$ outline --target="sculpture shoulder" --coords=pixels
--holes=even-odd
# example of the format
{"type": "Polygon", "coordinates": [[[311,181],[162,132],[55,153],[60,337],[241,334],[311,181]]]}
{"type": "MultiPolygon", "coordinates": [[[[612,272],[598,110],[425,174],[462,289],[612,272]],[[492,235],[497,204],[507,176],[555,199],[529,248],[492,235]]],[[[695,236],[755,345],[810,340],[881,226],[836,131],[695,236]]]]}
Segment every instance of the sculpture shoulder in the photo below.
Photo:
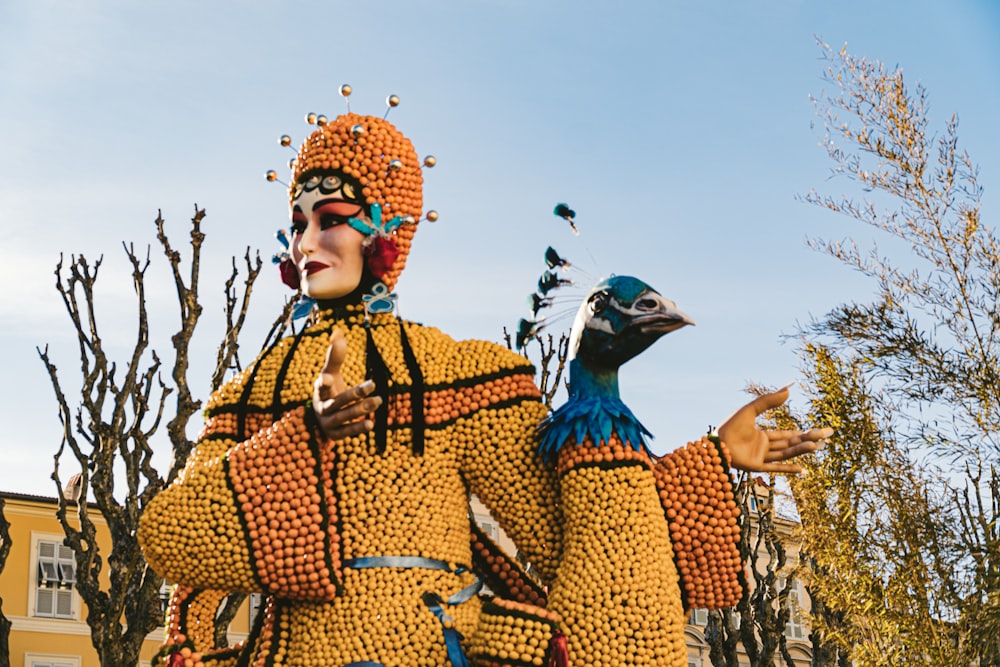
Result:
{"type": "MultiPolygon", "coordinates": [[[[248,388],[253,389],[251,385],[260,383],[262,388],[266,385],[273,388],[276,378],[286,358],[295,347],[295,337],[289,336],[278,340],[275,344],[264,350],[246,367],[232,376],[210,395],[205,405],[205,412],[210,415],[216,412],[225,411],[254,400],[247,393],[248,388]]],[[[265,408],[270,396],[261,398],[265,403],[257,407],[265,408]]],[[[258,391],[253,393],[262,394],[258,391]]]]}
{"type": "Polygon", "coordinates": [[[404,321],[406,333],[425,375],[424,380],[429,385],[459,385],[478,382],[486,378],[523,374],[534,375],[534,368],[526,358],[496,343],[476,339],[456,340],[436,328],[404,321]]]}

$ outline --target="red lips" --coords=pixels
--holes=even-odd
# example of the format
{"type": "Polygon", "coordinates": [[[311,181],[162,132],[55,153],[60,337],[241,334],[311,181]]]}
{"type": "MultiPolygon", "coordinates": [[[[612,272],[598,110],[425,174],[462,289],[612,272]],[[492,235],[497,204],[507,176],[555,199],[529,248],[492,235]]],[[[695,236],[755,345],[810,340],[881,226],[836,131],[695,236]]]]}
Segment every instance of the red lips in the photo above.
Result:
{"type": "Polygon", "coordinates": [[[328,265],[321,262],[312,261],[305,264],[304,268],[306,275],[311,275],[314,273],[329,267],[328,265]]]}

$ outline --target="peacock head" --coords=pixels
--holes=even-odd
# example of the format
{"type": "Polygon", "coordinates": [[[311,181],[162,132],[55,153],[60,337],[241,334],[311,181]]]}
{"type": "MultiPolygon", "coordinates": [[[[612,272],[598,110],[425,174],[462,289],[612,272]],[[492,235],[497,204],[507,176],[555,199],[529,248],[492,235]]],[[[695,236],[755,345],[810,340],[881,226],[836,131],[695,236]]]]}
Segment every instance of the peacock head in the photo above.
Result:
{"type": "Polygon", "coordinates": [[[629,276],[612,276],[596,285],[579,309],[570,336],[570,357],[585,365],[610,369],[616,369],[645,350],[663,335],[687,325],[694,325],[694,321],[678,309],[674,302],[664,297],[643,281],[629,276]]]}

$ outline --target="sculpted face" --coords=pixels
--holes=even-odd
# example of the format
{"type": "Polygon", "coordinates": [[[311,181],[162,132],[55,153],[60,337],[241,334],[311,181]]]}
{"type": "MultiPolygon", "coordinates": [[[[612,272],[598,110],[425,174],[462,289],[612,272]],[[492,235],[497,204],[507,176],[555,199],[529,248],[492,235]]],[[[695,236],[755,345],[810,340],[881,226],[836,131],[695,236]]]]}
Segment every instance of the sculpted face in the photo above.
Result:
{"type": "Polygon", "coordinates": [[[362,245],[365,237],[346,223],[349,218],[368,219],[360,205],[346,199],[336,176],[325,176],[301,189],[292,202],[292,258],[300,274],[303,291],[306,295],[319,300],[333,299],[345,296],[354,290],[360,283],[364,266],[362,245]]]}

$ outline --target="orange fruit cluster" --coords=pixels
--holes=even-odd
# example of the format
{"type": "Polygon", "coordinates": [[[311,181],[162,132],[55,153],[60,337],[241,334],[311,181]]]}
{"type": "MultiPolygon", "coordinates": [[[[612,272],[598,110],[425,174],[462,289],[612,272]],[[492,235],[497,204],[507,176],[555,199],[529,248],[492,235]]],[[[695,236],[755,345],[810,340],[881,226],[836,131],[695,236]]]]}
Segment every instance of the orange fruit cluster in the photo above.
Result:
{"type": "MultiPolygon", "coordinates": [[[[323,667],[371,660],[386,665],[414,666],[447,665],[443,623],[421,601],[422,592],[433,591],[445,598],[473,582],[473,575],[417,568],[345,569],[344,593],[332,602],[323,604],[291,603],[281,609],[272,646],[273,664],[323,667]]],[[[452,619],[447,624],[469,638],[475,633],[480,607],[479,599],[475,598],[457,605],[445,605],[445,614],[452,619]]]]}
{"type": "Polygon", "coordinates": [[[239,511],[222,470],[221,459],[227,449],[234,444],[231,440],[210,440],[200,444],[176,482],[156,496],[144,510],[144,517],[160,517],[158,522],[141,522],[137,536],[149,565],[169,579],[202,589],[219,589],[247,592],[254,591],[257,585],[239,511]]]}
{"type": "Polygon", "coordinates": [[[322,488],[317,472],[317,462],[311,450],[311,434],[307,425],[305,406],[292,410],[271,427],[230,450],[227,460],[230,479],[244,518],[258,575],[266,590],[293,599],[332,599],[337,593],[336,579],[340,566],[338,542],[336,505],[327,506],[321,496],[322,488]]]}
{"type": "Polygon", "coordinates": [[[381,455],[377,454],[368,434],[342,440],[337,443],[338,463],[334,492],[341,512],[340,525],[343,537],[343,554],[345,559],[387,555],[418,556],[456,564],[468,564],[471,558],[468,540],[467,499],[456,456],[432,440],[419,458],[413,455],[409,428],[389,431],[386,449],[381,455]]]}
{"type": "Polygon", "coordinates": [[[738,549],[739,531],[738,520],[739,512],[734,499],[732,483],[728,470],[728,457],[721,448],[704,436],[700,441],[690,443],[659,461],[654,470],[660,499],[669,524],[687,608],[721,609],[735,605],[743,594],[737,575],[743,566],[738,549]]]}
{"type": "Polygon", "coordinates": [[[238,416],[234,413],[222,413],[206,417],[204,429],[199,436],[199,441],[211,435],[220,434],[225,434],[235,438],[238,425],[238,416]]]}
{"type": "Polygon", "coordinates": [[[531,376],[522,373],[517,375],[495,378],[476,385],[455,389],[450,388],[428,393],[427,400],[428,407],[426,417],[427,424],[436,424],[451,421],[463,415],[498,404],[508,403],[512,400],[537,397],[538,391],[531,376]]]}
{"type": "Polygon", "coordinates": [[[562,517],[559,504],[558,485],[554,471],[544,465],[526,438],[548,411],[542,403],[527,402],[519,405],[496,409],[485,409],[458,420],[449,429],[453,439],[469,452],[465,465],[472,492],[482,499],[492,499],[491,510],[503,529],[514,541],[527,562],[531,563],[541,580],[547,582],[552,580],[562,547],[562,517]],[[510,521],[511,517],[518,517],[517,523],[510,521]]]}
{"type": "Polygon", "coordinates": [[[382,280],[392,289],[404,267],[422,211],[422,173],[421,164],[411,142],[391,122],[377,117],[348,113],[330,121],[313,132],[303,143],[293,166],[292,183],[297,183],[302,175],[315,170],[340,171],[357,180],[362,186],[362,194],[368,204],[378,203],[382,206],[384,219],[388,220],[395,216],[412,216],[414,224],[404,224],[394,233],[394,239],[400,252],[394,264],[382,280]]]}
{"type": "Polygon", "coordinates": [[[623,444],[617,435],[613,433],[608,443],[602,443],[599,447],[595,446],[590,436],[586,436],[583,443],[568,443],[560,449],[557,465],[557,471],[561,475],[571,468],[581,465],[606,464],[610,465],[619,464],[626,461],[635,461],[648,467],[652,465],[649,456],[643,448],[636,450],[628,444],[623,444]]]}
{"type": "Polygon", "coordinates": [[[468,652],[474,663],[483,667],[515,665],[521,666],[530,665],[540,667],[548,664],[549,643],[559,627],[559,617],[551,611],[532,605],[496,598],[484,605],[478,629],[469,643],[468,652]]]}
{"type": "MultiPolygon", "coordinates": [[[[549,593],[548,608],[559,614],[568,641],[570,665],[684,665],[686,657],[684,634],[685,621],[669,532],[649,468],[642,464],[614,462],[571,468],[560,479],[564,524],[564,549],[555,583],[549,593]]],[[[561,448],[560,457],[578,454],[572,444],[561,448]]]]}
{"type": "Polygon", "coordinates": [[[474,529],[470,536],[473,553],[473,564],[484,577],[486,586],[495,593],[506,598],[544,608],[546,602],[546,596],[544,591],[518,562],[510,557],[495,543],[478,529],[474,529]]]}
{"type": "Polygon", "coordinates": [[[183,658],[181,664],[184,667],[204,667],[204,664],[201,653],[194,651],[186,645],[177,651],[183,658]]]}
{"type": "Polygon", "coordinates": [[[211,590],[196,591],[187,586],[174,586],[167,609],[165,640],[164,644],[152,661],[153,667],[164,667],[171,664],[171,657],[175,654],[181,654],[183,667],[203,667],[203,660],[210,660],[211,667],[220,667],[235,662],[238,656],[232,648],[213,652],[215,637],[214,619],[220,604],[228,596],[228,592],[211,590]],[[180,621],[182,617],[186,619],[187,634],[180,631],[180,621]],[[231,657],[227,662],[226,656],[231,657]]]}
{"type": "MultiPolygon", "coordinates": [[[[533,370],[524,358],[487,342],[456,342],[438,330],[405,323],[405,331],[423,376],[426,430],[423,454],[413,453],[411,379],[402,348],[399,321],[388,315],[371,316],[367,326],[391,377],[387,398],[390,408],[385,450],[377,453],[372,433],[335,441],[311,440],[306,418],[314,381],[323,363],[333,326],[344,330],[349,350],[341,372],[348,387],[364,381],[368,330],[358,310],[345,321],[323,317],[297,338],[280,340],[209,400],[207,436],[197,447],[181,483],[166,489],[146,511],[144,544],[155,566],[199,587],[253,590],[263,582],[279,602],[262,636],[251,640],[252,663],[322,665],[371,660],[397,665],[446,664],[442,624],[424,605],[420,595],[431,590],[446,599],[472,582],[472,574],[455,572],[472,561],[467,510],[470,489],[490,505],[542,578],[552,579],[562,546],[556,474],[539,461],[530,436],[546,411],[532,382],[533,370]],[[415,568],[356,569],[340,565],[349,559],[381,556],[418,556],[448,563],[451,571],[415,568]],[[248,432],[260,425],[265,429],[239,445],[241,422],[248,432]],[[332,596],[338,567],[340,589],[332,596]],[[270,426],[273,413],[286,415],[270,426]]],[[[477,598],[446,609],[456,628],[469,638],[476,634],[480,604],[477,598]]]]}
{"type": "Polygon", "coordinates": [[[267,597],[263,608],[258,611],[263,617],[259,635],[254,639],[255,653],[253,667],[265,667],[270,664],[274,661],[268,662],[273,650],[273,642],[275,631],[277,608],[275,598],[267,597]]]}

